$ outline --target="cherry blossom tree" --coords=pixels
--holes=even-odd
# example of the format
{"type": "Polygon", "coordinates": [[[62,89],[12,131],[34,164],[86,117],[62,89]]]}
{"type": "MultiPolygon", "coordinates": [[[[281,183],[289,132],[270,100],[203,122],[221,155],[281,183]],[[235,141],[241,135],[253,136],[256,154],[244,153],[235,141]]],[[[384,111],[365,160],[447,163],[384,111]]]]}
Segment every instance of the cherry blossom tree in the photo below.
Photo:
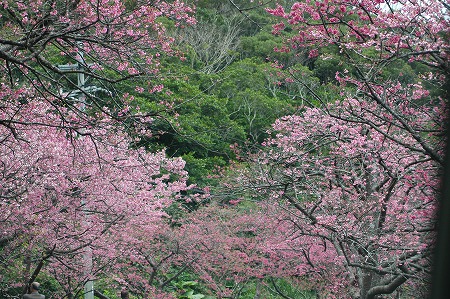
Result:
{"type": "MultiPolygon", "coordinates": [[[[301,115],[287,117],[279,120],[273,125],[278,135],[266,142],[267,150],[256,159],[260,166],[251,167],[252,187],[263,192],[289,213],[283,213],[285,223],[292,231],[288,240],[295,250],[305,252],[302,262],[308,271],[316,272],[325,284],[325,289],[339,298],[339,294],[346,294],[353,298],[374,298],[378,295],[393,293],[401,284],[410,283],[418,297],[422,288],[426,289],[431,269],[430,261],[435,234],[435,214],[437,206],[437,193],[440,183],[439,174],[440,166],[427,155],[416,150],[419,143],[387,122],[379,127],[387,126],[396,139],[392,140],[366,124],[359,124],[337,119],[318,109],[310,108],[301,115]]],[[[330,105],[329,110],[344,113],[351,103],[345,101],[340,104],[330,105]]],[[[429,123],[426,114],[416,114],[422,121],[429,123]]]]}
{"type": "Polygon", "coordinates": [[[264,223],[271,224],[263,215],[255,213],[237,213],[233,209],[213,204],[194,213],[183,220],[183,224],[178,232],[180,239],[191,244],[189,255],[197,258],[191,266],[201,279],[214,293],[218,298],[237,298],[243,286],[254,279],[263,277],[267,266],[263,265],[262,260],[272,265],[269,259],[262,257],[260,247],[266,243],[261,241],[265,231],[264,223]]]}
{"type": "Polygon", "coordinates": [[[190,249],[187,253],[192,258],[197,257],[190,267],[196,272],[203,283],[207,285],[217,298],[239,298],[248,287],[256,285],[260,289],[274,289],[286,296],[277,287],[276,280],[287,278],[295,284],[301,287],[302,291],[314,289],[319,283],[313,283],[299,272],[299,268],[306,268],[298,261],[304,258],[302,251],[289,245],[290,229],[282,219],[282,214],[276,205],[271,204],[251,205],[251,208],[245,209],[239,208],[232,200],[233,204],[222,206],[215,204],[205,207],[183,219],[183,224],[177,232],[179,240],[183,240],[187,244],[191,244],[190,249]]]}
{"type": "Polygon", "coordinates": [[[310,57],[318,56],[321,47],[332,44],[338,46],[343,56],[356,63],[355,57],[365,59],[372,68],[358,69],[360,77],[368,80],[373,79],[379,70],[394,60],[403,59],[420,62],[448,72],[448,12],[449,6],[445,1],[437,0],[414,1],[402,0],[353,1],[349,0],[335,0],[331,1],[315,1],[295,2],[287,12],[280,4],[274,9],[268,9],[269,13],[284,18],[286,23],[282,22],[274,26],[274,34],[280,34],[288,25],[298,33],[287,41],[292,45],[292,49],[284,48],[279,50],[289,51],[305,47],[310,47],[310,57]],[[373,49],[376,54],[371,56],[366,49],[373,49]]]}
{"type": "MultiPolygon", "coordinates": [[[[117,88],[117,82],[132,82],[137,92],[156,92],[162,88],[151,79],[158,77],[159,59],[161,55],[179,55],[170,47],[173,40],[166,32],[162,19],[168,19],[176,26],[196,22],[191,16],[193,10],[180,1],[140,1],[87,1],[83,0],[31,1],[19,1],[1,0],[0,5],[0,28],[2,35],[0,40],[1,94],[1,103],[8,101],[16,105],[16,111],[20,110],[23,103],[15,98],[16,93],[21,93],[24,86],[31,89],[29,99],[48,101],[54,108],[54,112],[59,114],[61,122],[57,125],[77,130],[95,121],[89,111],[101,111],[110,117],[123,120],[126,115],[131,116],[126,106],[130,95],[123,95],[117,88]],[[65,116],[60,107],[67,107],[78,115],[77,124],[65,116]]],[[[13,128],[18,120],[11,118],[0,119],[1,125],[13,128]]]]}
{"type": "MultiPolygon", "coordinates": [[[[448,19],[449,7],[445,1],[343,1],[308,1],[295,3],[287,13],[282,6],[267,10],[272,14],[286,19],[286,23],[282,22],[274,26],[274,34],[280,34],[287,25],[299,33],[287,40],[287,44],[278,50],[295,53],[297,49],[310,49],[309,56],[319,59],[327,59],[321,55],[321,48],[330,45],[338,47],[342,63],[348,66],[347,70],[336,73],[336,79],[342,87],[351,87],[343,90],[341,96],[361,101],[374,101],[383,113],[392,119],[393,124],[401,128],[419,142],[423,150],[435,160],[442,164],[442,156],[436,153],[422,136],[423,128],[414,125],[414,116],[403,107],[425,104],[418,100],[431,93],[430,84],[435,84],[443,89],[445,99],[445,88],[448,83],[449,63],[448,65],[449,51],[448,37],[449,33],[448,19]],[[418,81],[411,83],[402,81],[401,76],[395,77],[389,75],[390,67],[394,68],[399,61],[417,65],[423,65],[428,67],[418,71],[418,81]]],[[[431,99],[431,105],[440,106],[440,99],[435,93],[431,99]]],[[[314,99],[325,104],[323,100],[311,90],[314,99]]],[[[353,115],[351,120],[357,120],[357,116],[353,115]]],[[[377,124],[372,122],[371,126],[375,128],[377,124]]],[[[379,120],[385,116],[378,115],[379,120]]]]}
{"type": "MultiPolygon", "coordinates": [[[[199,239],[196,249],[204,257],[196,263],[196,269],[218,294],[229,296],[250,279],[281,278],[286,277],[297,278],[304,288],[316,291],[327,298],[374,298],[383,294],[404,294],[413,298],[423,298],[428,290],[435,233],[435,216],[438,205],[437,196],[440,185],[440,164],[420,150],[420,144],[412,137],[388,121],[380,123],[376,130],[366,123],[350,122],[346,120],[358,107],[349,99],[329,105],[326,111],[316,108],[306,108],[303,113],[279,119],[273,126],[274,136],[264,144],[266,148],[254,155],[238,183],[248,194],[254,194],[251,210],[213,207],[189,218],[183,228],[191,232],[186,234],[199,239]],[[383,134],[384,129],[389,131],[394,140],[383,134]],[[342,120],[329,114],[340,113],[342,120]]],[[[442,125],[441,111],[431,108],[424,111],[414,111],[420,125],[438,129],[442,125]]],[[[359,110],[360,116],[373,121],[376,103],[366,105],[367,111],[359,110]]]]}
{"type": "MultiPolygon", "coordinates": [[[[316,281],[321,293],[330,298],[377,298],[385,294],[399,295],[402,291],[411,297],[424,298],[429,285],[432,253],[435,235],[435,217],[440,179],[444,158],[444,133],[448,106],[444,87],[448,84],[449,32],[448,4],[443,1],[362,1],[333,0],[295,2],[289,10],[280,5],[268,12],[285,20],[274,26],[274,34],[290,33],[285,43],[277,49],[296,55],[308,50],[310,59],[327,59],[321,50],[325,47],[335,47],[339,50],[341,61],[348,69],[337,73],[335,79],[342,90],[335,100],[324,99],[313,90],[303,99],[308,105],[300,108],[298,114],[279,119],[273,126],[273,137],[264,142],[265,148],[251,159],[250,166],[239,184],[246,186],[280,208],[271,216],[285,223],[284,231],[289,230],[278,251],[301,253],[298,260],[297,275],[303,275],[316,281]],[[417,71],[417,78],[411,82],[389,74],[398,62],[411,64],[417,71]]],[[[292,72],[291,79],[301,84],[303,79],[292,72]]]]}
{"type": "MultiPolygon", "coordinates": [[[[430,282],[431,260],[436,228],[435,220],[444,154],[447,102],[445,88],[448,83],[449,33],[448,4],[444,1],[360,1],[335,0],[295,2],[289,10],[280,5],[268,12],[285,20],[274,26],[274,33],[282,35],[288,31],[286,43],[277,49],[295,55],[307,49],[311,59],[327,59],[322,49],[326,47],[336,47],[346,70],[336,73],[335,82],[341,89],[333,100],[326,99],[304,84],[309,93],[301,100],[308,105],[300,107],[297,114],[279,119],[273,126],[272,137],[264,143],[265,148],[249,160],[249,168],[238,183],[259,194],[255,204],[264,205],[271,203],[276,207],[266,210],[267,221],[283,224],[271,227],[273,234],[257,235],[266,246],[259,247],[266,256],[278,257],[275,261],[298,261],[285,268],[285,275],[297,275],[312,279],[313,286],[328,298],[378,298],[389,294],[393,298],[403,292],[421,298],[425,296],[430,282]],[[411,81],[403,80],[402,75],[392,76],[390,71],[398,63],[410,64],[418,76],[411,81]]],[[[290,79],[302,84],[302,78],[292,71],[290,79]]],[[[274,262],[271,269],[281,269],[274,262]]]]}
{"type": "MultiPolygon", "coordinates": [[[[0,1],[0,66],[2,70],[0,78],[1,226],[2,233],[0,241],[4,273],[14,272],[23,277],[23,286],[40,273],[53,276],[62,288],[59,295],[71,298],[79,294],[85,281],[101,277],[105,272],[120,271],[119,265],[125,265],[134,258],[128,255],[139,242],[147,244],[160,228],[167,225],[167,215],[162,211],[187,188],[183,161],[179,159],[167,159],[164,152],[148,153],[141,149],[130,148],[131,140],[123,131],[123,125],[130,120],[150,125],[155,112],[146,115],[132,113],[128,103],[133,99],[132,95],[121,92],[119,83],[131,82],[136,93],[160,91],[162,87],[152,79],[158,77],[159,59],[162,55],[182,55],[171,48],[172,41],[163,23],[178,26],[194,23],[192,8],[179,1],[12,1],[0,1]],[[9,262],[24,259],[24,267],[10,268],[9,262]],[[86,269],[87,255],[92,255],[91,269],[86,269]]],[[[141,293],[159,292],[150,281],[141,288],[141,293]]],[[[150,134],[144,127],[139,127],[139,134],[150,134]]]]}
{"type": "MultiPolygon", "coordinates": [[[[160,244],[152,240],[168,225],[167,214],[163,211],[173,200],[181,197],[181,191],[187,190],[187,174],[184,170],[184,160],[167,158],[164,152],[149,153],[142,149],[130,149],[131,141],[118,125],[101,126],[103,132],[91,127],[89,137],[73,136],[69,130],[58,127],[59,117],[50,111],[54,108],[42,100],[22,106],[14,132],[4,126],[0,127],[0,150],[2,154],[0,160],[0,206],[2,273],[2,280],[8,272],[24,278],[22,285],[26,285],[38,275],[52,275],[60,285],[58,293],[62,298],[73,298],[82,292],[84,281],[115,275],[120,278],[121,266],[137,262],[133,253],[137,250],[150,250],[151,246],[160,244]],[[87,259],[88,254],[92,257],[92,265],[87,270],[87,259]],[[48,126],[29,124],[34,123],[40,124],[42,119],[48,126]],[[23,267],[16,264],[23,260],[23,267]]],[[[143,286],[142,293],[158,291],[151,283],[143,286]]]]}

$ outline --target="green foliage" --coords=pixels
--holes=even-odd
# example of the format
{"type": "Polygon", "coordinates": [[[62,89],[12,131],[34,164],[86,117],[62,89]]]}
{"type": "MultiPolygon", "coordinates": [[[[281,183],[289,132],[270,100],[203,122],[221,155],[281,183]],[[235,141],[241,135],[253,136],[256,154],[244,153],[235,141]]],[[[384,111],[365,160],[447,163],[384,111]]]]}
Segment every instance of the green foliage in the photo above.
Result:
{"type": "Polygon", "coordinates": [[[319,78],[322,83],[326,84],[330,82],[336,82],[335,77],[336,73],[338,72],[342,73],[347,66],[343,65],[339,58],[332,54],[328,53],[315,61],[313,71],[315,76],[319,78]]]}
{"type": "MultiPolygon", "coordinates": [[[[213,299],[216,298],[205,294],[208,291],[196,280],[197,276],[194,274],[188,272],[184,272],[171,282],[168,288],[171,292],[175,294],[177,299],[213,299]]],[[[173,270],[176,271],[176,269],[173,270]]]]}
{"type": "Polygon", "coordinates": [[[204,96],[204,97],[184,102],[180,107],[179,111],[180,115],[177,120],[179,123],[179,136],[177,136],[178,149],[178,153],[183,154],[188,153],[184,150],[189,150],[189,152],[194,152],[197,157],[202,158],[207,157],[213,154],[225,157],[230,157],[232,153],[229,148],[229,144],[241,141],[245,139],[244,131],[236,122],[230,119],[224,105],[220,99],[212,96],[204,96]]]}
{"type": "Polygon", "coordinates": [[[195,290],[193,289],[192,288],[198,285],[198,282],[194,281],[182,281],[174,283],[173,284],[181,295],[177,296],[177,298],[182,299],[200,299],[205,298],[205,295],[201,294],[195,294],[195,290]]]}
{"type": "Polygon", "coordinates": [[[233,99],[228,101],[227,107],[233,117],[245,130],[249,140],[255,143],[259,143],[263,141],[267,135],[265,131],[277,117],[288,113],[290,107],[284,101],[270,97],[260,92],[249,89],[245,89],[237,94],[233,99]]]}
{"type": "MultiPolygon", "coordinates": [[[[5,267],[6,271],[0,275],[0,280],[1,286],[9,286],[7,287],[0,287],[0,298],[6,298],[21,294],[23,289],[23,285],[20,285],[20,281],[17,279],[22,276],[23,268],[15,263],[19,264],[21,261],[19,260],[14,263],[9,263],[9,267],[5,267]],[[11,286],[15,285],[15,287],[11,286]]],[[[2,250],[0,247],[0,251],[2,250]]]]}
{"type": "Polygon", "coordinates": [[[134,103],[145,113],[150,113],[157,111],[160,117],[155,117],[148,128],[152,131],[152,136],[142,136],[137,146],[144,146],[151,150],[157,150],[165,148],[167,153],[172,156],[181,156],[187,159],[186,169],[190,172],[190,181],[203,185],[213,182],[207,178],[208,172],[219,166],[226,164],[229,159],[234,157],[234,153],[230,149],[230,144],[241,143],[246,139],[245,130],[234,120],[230,116],[224,99],[220,99],[213,94],[209,95],[202,91],[198,85],[198,76],[191,77],[189,73],[190,69],[186,67],[175,69],[176,65],[171,68],[178,71],[177,75],[164,80],[165,90],[169,93],[147,94],[136,95],[134,103]]]}
{"type": "MultiPolygon", "coordinates": [[[[342,58],[343,53],[340,53],[338,48],[334,46],[329,46],[320,49],[320,55],[312,61],[314,62],[310,67],[312,70],[315,77],[319,78],[321,83],[324,84],[331,83],[336,84],[337,82],[335,78],[337,72],[341,73],[345,71],[352,73],[354,72],[352,65],[348,64],[344,64],[342,58]]],[[[360,59],[359,57],[355,57],[355,59],[360,59]]]]}
{"type": "Polygon", "coordinates": [[[385,80],[397,80],[403,84],[410,84],[416,81],[417,77],[411,65],[404,61],[399,59],[398,59],[388,65],[390,66],[382,69],[381,77],[385,80]]]}
{"type": "Polygon", "coordinates": [[[220,167],[224,167],[227,165],[227,161],[223,158],[218,156],[214,156],[205,158],[196,158],[193,153],[187,153],[181,157],[186,161],[186,165],[185,169],[189,172],[190,178],[190,182],[197,185],[202,186],[213,186],[217,184],[217,179],[209,177],[212,173],[220,167]]]}
{"type": "MultiPolygon", "coordinates": [[[[11,263],[9,268],[5,272],[0,275],[0,282],[2,286],[0,289],[0,298],[21,298],[22,293],[25,286],[27,282],[20,279],[27,270],[17,264],[22,261],[18,260],[14,263],[11,263]]],[[[59,284],[50,276],[43,272],[42,272],[36,277],[35,281],[37,281],[41,284],[42,294],[51,294],[59,288],[59,284]]]]}
{"type": "Polygon", "coordinates": [[[237,294],[235,298],[244,299],[252,299],[256,298],[273,299],[291,298],[308,299],[316,299],[318,294],[313,290],[305,290],[293,280],[287,279],[266,278],[264,279],[253,279],[237,285],[231,281],[229,283],[229,287],[237,290],[237,294]]]}
{"type": "Polygon", "coordinates": [[[277,60],[281,61],[285,61],[289,59],[291,55],[288,53],[280,53],[274,52],[274,49],[281,44],[281,37],[277,37],[272,34],[270,30],[263,30],[257,34],[253,36],[245,36],[241,38],[241,53],[245,58],[252,57],[256,57],[264,60],[270,57],[277,60]]]}
{"type": "Polygon", "coordinates": [[[277,291],[278,290],[284,295],[291,298],[313,299],[317,298],[316,292],[311,290],[304,290],[299,286],[298,286],[296,282],[288,279],[269,279],[266,281],[270,296],[274,296],[266,298],[282,298],[277,291]]]}
{"type": "Polygon", "coordinates": [[[261,142],[265,135],[265,132],[276,118],[294,111],[290,98],[286,94],[285,89],[286,87],[278,76],[280,70],[257,58],[244,59],[233,64],[226,69],[222,74],[223,80],[217,82],[210,92],[223,99],[222,101],[225,105],[230,119],[236,121],[246,134],[246,138],[254,142],[261,142]]]}

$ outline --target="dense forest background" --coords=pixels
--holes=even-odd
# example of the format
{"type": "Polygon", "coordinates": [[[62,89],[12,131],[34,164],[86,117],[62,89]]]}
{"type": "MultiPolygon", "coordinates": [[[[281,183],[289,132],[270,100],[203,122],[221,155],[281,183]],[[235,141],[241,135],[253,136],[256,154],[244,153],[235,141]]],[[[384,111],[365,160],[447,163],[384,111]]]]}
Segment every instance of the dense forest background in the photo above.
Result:
{"type": "MultiPolygon", "coordinates": [[[[447,94],[448,61],[444,55],[440,64],[397,54],[382,60],[377,47],[365,48],[356,55],[343,51],[339,43],[322,44],[317,49],[311,44],[286,50],[286,42],[301,44],[294,22],[278,29],[277,7],[291,8],[297,1],[198,0],[185,2],[195,7],[196,23],[178,24],[181,18],[160,16],[157,20],[165,27],[164,39],[173,39],[172,50],[158,58],[157,72],[122,80],[120,72],[104,68],[102,75],[114,78],[109,81],[86,71],[87,108],[76,106],[74,120],[57,109],[76,104],[51,101],[52,111],[63,116],[63,123],[45,120],[46,112],[25,120],[11,122],[7,111],[0,117],[2,150],[5,158],[1,165],[3,189],[0,224],[5,232],[0,238],[1,272],[0,298],[21,298],[29,282],[39,280],[46,298],[83,298],[87,281],[94,281],[94,296],[103,299],[116,299],[128,292],[130,298],[172,298],[187,299],[238,298],[424,298],[429,291],[433,247],[436,227],[434,223],[437,188],[443,164],[444,124],[447,94]],[[74,158],[63,158],[41,165],[48,158],[21,153],[9,139],[27,141],[31,148],[39,143],[40,151],[56,156],[73,151],[74,158]],[[49,201],[49,207],[40,204],[29,219],[24,213],[13,219],[12,205],[22,208],[25,194],[33,200],[49,201]],[[60,128],[57,132],[29,131],[20,127],[26,124],[60,128]],[[111,126],[92,120],[103,112],[116,121],[111,126]],[[8,162],[30,158],[36,166],[25,163],[13,171],[8,162]],[[98,201],[98,207],[85,205],[90,193],[82,197],[85,187],[98,201]],[[370,98],[380,105],[357,105],[353,98],[370,98]],[[111,203],[100,195],[105,189],[122,203],[111,203]],[[54,235],[34,228],[50,221],[54,235]],[[377,102],[377,94],[395,99],[384,106],[377,102]],[[327,202],[327,196],[337,190],[340,201],[327,202]],[[86,255],[94,261],[89,273],[85,272],[86,255]],[[162,201],[147,208],[147,197],[162,201]],[[58,200],[59,196],[73,200],[69,206],[58,200]],[[51,138],[67,140],[61,143],[42,142],[51,138]],[[43,239],[26,237],[29,230],[43,239]],[[158,161],[137,167],[138,161],[158,161]],[[131,197],[143,200],[135,203],[125,203],[131,197]],[[76,171],[89,167],[89,176],[76,171]],[[72,203],[79,206],[69,218],[72,203]],[[139,123],[136,114],[150,120],[139,123]],[[378,195],[373,206],[365,205],[378,195]],[[23,182],[34,186],[21,189],[23,182]],[[41,191],[30,192],[37,185],[41,191]],[[278,204],[267,203],[268,197],[278,204]],[[17,221],[25,224],[17,229],[17,221]]],[[[23,105],[12,116],[41,107],[22,108],[48,92],[57,99],[79,89],[79,71],[74,70],[55,81],[63,92],[59,94],[38,78],[50,77],[51,66],[73,65],[73,54],[59,55],[61,48],[51,47],[44,51],[49,61],[29,60],[38,65],[36,73],[23,71],[24,64],[15,68],[5,64],[1,99],[6,103],[13,99],[23,105]],[[26,96],[5,97],[11,77],[28,82],[39,91],[26,96]]],[[[2,41],[14,35],[8,31],[8,8],[2,1],[2,41]]],[[[126,1],[127,9],[133,10],[140,1],[126,1]]],[[[86,54],[86,70],[90,59],[95,63],[94,54],[86,54]]],[[[358,18],[349,15],[346,25],[358,18]]]]}
{"type": "MultiPolygon", "coordinates": [[[[165,147],[170,155],[180,156],[187,161],[191,181],[202,187],[216,184],[213,179],[207,179],[221,167],[229,165],[231,161],[236,161],[237,157],[231,146],[235,145],[249,151],[254,150],[268,135],[267,131],[276,119],[293,113],[311,101],[310,91],[314,91],[321,97],[331,101],[338,97],[340,89],[336,84],[335,73],[345,68],[339,58],[338,50],[331,46],[322,50],[326,61],[308,57],[309,49],[305,49],[294,55],[275,51],[276,47],[281,47],[283,38],[272,34],[272,26],[277,19],[264,11],[265,7],[243,1],[233,3],[245,11],[244,14],[228,1],[198,1],[196,16],[198,23],[194,26],[174,30],[173,35],[176,39],[178,47],[184,54],[184,61],[169,59],[162,63],[166,77],[161,80],[170,95],[164,95],[164,100],[172,104],[169,113],[177,112],[177,118],[168,116],[158,121],[152,129],[162,134],[155,134],[154,139],[141,141],[151,148],[165,147]],[[292,70],[303,79],[301,83],[288,79],[292,70]]],[[[391,70],[392,74],[386,73],[387,77],[401,74],[406,82],[412,82],[420,71],[399,62],[399,68],[391,70]]],[[[150,96],[144,94],[136,97],[136,103],[142,109],[154,109],[160,100],[161,94],[153,102],[150,96]]],[[[289,7],[295,1],[286,1],[285,6],[289,7]]],[[[286,34],[290,34],[287,27],[286,34]]]]}

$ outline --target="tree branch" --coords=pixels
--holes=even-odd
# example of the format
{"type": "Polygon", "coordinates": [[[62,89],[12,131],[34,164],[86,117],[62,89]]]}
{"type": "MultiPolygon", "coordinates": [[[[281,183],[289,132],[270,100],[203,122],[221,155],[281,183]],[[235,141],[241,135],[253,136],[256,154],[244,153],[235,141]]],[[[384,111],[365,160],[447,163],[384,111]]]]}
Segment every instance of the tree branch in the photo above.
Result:
{"type": "Polygon", "coordinates": [[[101,293],[97,290],[94,290],[94,296],[95,296],[101,299],[111,299],[105,295],[101,293]]]}
{"type": "MultiPolygon", "coordinates": [[[[401,285],[407,281],[407,277],[403,274],[398,274],[394,279],[383,285],[381,285],[370,288],[365,299],[375,299],[377,295],[384,294],[390,294],[394,291],[401,285]]],[[[405,273],[409,272],[406,268],[405,266],[400,266],[399,268],[405,273]]]]}

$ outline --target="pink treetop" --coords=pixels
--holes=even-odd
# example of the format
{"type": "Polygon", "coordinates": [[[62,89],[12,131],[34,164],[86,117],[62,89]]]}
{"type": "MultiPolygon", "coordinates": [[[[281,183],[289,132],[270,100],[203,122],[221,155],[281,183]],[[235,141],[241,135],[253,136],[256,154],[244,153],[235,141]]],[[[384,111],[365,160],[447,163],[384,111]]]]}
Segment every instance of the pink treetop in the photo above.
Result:
{"type": "MultiPolygon", "coordinates": [[[[279,4],[276,9],[268,9],[269,13],[286,19],[287,23],[299,32],[290,41],[294,48],[309,46],[314,50],[328,44],[337,44],[345,54],[347,50],[354,51],[364,56],[364,49],[374,48],[381,54],[374,60],[379,62],[401,57],[412,61],[417,60],[435,66],[448,68],[448,36],[449,30],[448,5],[445,1],[435,0],[397,0],[391,1],[379,0],[375,1],[367,0],[358,1],[352,0],[337,0],[307,1],[294,3],[288,12],[279,4]]],[[[281,23],[274,27],[274,33],[279,33],[286,25],[281,23]]]]}
{"type": "MultiPolygon", "coordinates": [[[[215,204],[197,211],[183,220],[183,224],[177,232],[179,242],[190,246],[186,254],[194,261],[191,266],[198,274],[203,283],[207,284],[217,298],[228,298],[237,296],[248,283],[253,284],[257,282],[266,283],[273,282],[277,279],[287,279],[297,285],[304,290],[320,289],[320,293],[330,295],[324,291],[333,287],[346,284],[345,271],[342,266],[342,259],[333,248],[331,242],[314,234],[303,234],[299,232],[297,226],[303,224],[292,215],[292,211],[288,206],[275,204],[271,201],[262,201],[255,197],[255,203],[251,204],[246,208],[231,205],[221,206],[215,204]],[[331,284],[330,280],[331,276],[335,278],[331,284]]],[[[344,290],[340,288],[333,291],[338,292],[344,290]]]]}
{"type": "MultiPolygon", "coordinates": [[[[119,120],[124,115],[116,115],[125,105],[121,94],[113,94],[113,85],[118,82],[138,77],[144,80],[134,80],[135,90],[153,92],[158,89],[151,80],[158,74],[160,55],[179,55],[170,48],[173,40],[166,31],[161,19],[172,19],[175,26],[194,23],[192,8],[180,1],[162,1],[158,0],[130,1],[117,0],[109,1],[54,1],[50,3],[45,1],[24,1],[0,0],[0,9],[2,37],[0,41],[0,60],[2,91],[6,95],[13,93],[25,84],[32,88],[32,93],[37,93],[37,99],[51,102],[56,109],[63,105],[70,108],[78,114],[79,121],[83,121],[82,126],[93,122],[85,113],[85,106],[102,111],[119,120]],[[108,96],[97,97],[95,93],[86,89],[87,85],[94,85],[110,92],[108,96]],[[75,74],[85,74],[86,82],[77,82],[75,74]],[[76,98],[85,104],[80,105],[69,92],[78,91],[76,98]],[[111,107],[112,111],[105,110],[104,105],[111,107]]],[[[62,126],[79,128],[81,124],[73,124],[61,114],[62,126]]],[[[5,101],[5,97],[1,95],[0,100],[5,101]]]]}
{"type": "MultiPolygon", "coordinates": [[[[83,257],[89,247],[93,255],[92,277],[100,277],[119,259],[131,259],[128,255],[136,244],[135,240],[144,236],[146,241],[138,246],[148,247],[148,243],[164,225],[166,214],[163,210],[180,196],[181,191],[188,189],[186,184],[187,174],[184,170],[184,160],[167,158],[164,152],[148,153],[141,149],[131,149],[129,138],[116,127],[104,127],[102,132],[94,129],[88,137],[71,136],[69,131],[55,127],[29,124],[30,119],[39,124],[44,114],[46,124],[59,123],[59,117],[49,112],[52,107],[38,102],[22,106],[22,116],[16,116],[26,125],[16,125],[14,134],[7,128],[0,126],[1,149],[0,206],[1,237],[4,258],[13,260],[20,254],[36,265],[29,269],[37,274],[41,269],[52,274],[63,287],[66,296],[80,291],[85,280],[91,277],[86,276],[86,266],[83,257]]],[[[24,273],[30,277],[34,273],[24,273]]]]}
{"type": "MultiPolygon", "coordinates": [[[[441,0],[419,1],[362,1],[334,0],[330,1],[312,1],[296,2],[288,12],[282,6],[267,10],[272,14],[287,20],[274,26],[274,34],[281,34],[286,25],[294,29],[295,34],[286,41],[288,47],[283,47],[283,51],[295,51],[311,50],[310,57],[317,59],[327,59],[322,55],[322,47],[333,45],[338,47],[341,61],[348,69],[336,73],[336,79],[342,88],[341,97],[351,99],[347,105],[355,107],[355,112],[347,120],[366,123],[376,130],[379,122],[387,119],[406,132],[419,143],[417,150],[426,152],[433,159],[443,164],[442,154],[435,151],[441,147],[430,144],[421,132],[439,135],[428,130],[425,124],[408,109],[416,103],[426,110],[423,99],[436,109],[445,109],[446,103],[437,97],[427,98],[431,91],[425,87],[426,82],[440,87],[446,82],[449,71],[449,45],[448,41],[449,31],[448,4],[441,0]],[[401,82],[399,78],[386,76],[397,61],[415,62],[426,66],[429,71],[423,71],[413,83],[401,82]],[[372,108],[376,114],[376,121],[367,121],[358,116],[358,111],[367,111],[372,108]]],[[[320,102],[325,109],[326,101],[311,90],[311,97],[320,102]]],[[[431,121],[442,124],[442,118],[431,121]]],[[[390,135],[389,131],[383,131],[386,137],[390,135]]],[[[295,80],[302,81],[294,75],[295,80]]],[[[334,115],[339,118],[339,112],[334,115]]]]}
{"type": "MultiPolygon", "coordinates": [[[[366,103],[368,109],[363,109],[351,98],[328,106],[327,112],[316,108],[308,108],[300,115],[289,116],[278,120],[273,126],[276,136],[265,143],[267,149],[255,156],[254,163],[242,184],[249,180],[251,188],[263,192],[282,208],[277,217],[283,221],[290,233],[284,242],[296,250],[306,252],[298,265],[305,273],[314,272],[324,279],[318,281],[324,292],[329,291],[336,296],[343,293],[360,298],[373,298],[377,295],[390,293],[406,282],[411,282],[417,292],[426,287],[430,272],[430,261],[434,237],[434,221],[437,205],[437,191],[440,185],[439,166],[422,148],[419,142],[387,119],[383,122],[377,120],[376,104],[366,103]],[[356,114],[367,122],[348,121],[356,114]],[[376,129],[366,123],[372,121],[377,123],[376,129]]],[[[413,115],[432,127],[431,114],[416,110],[413,115]]]]}

